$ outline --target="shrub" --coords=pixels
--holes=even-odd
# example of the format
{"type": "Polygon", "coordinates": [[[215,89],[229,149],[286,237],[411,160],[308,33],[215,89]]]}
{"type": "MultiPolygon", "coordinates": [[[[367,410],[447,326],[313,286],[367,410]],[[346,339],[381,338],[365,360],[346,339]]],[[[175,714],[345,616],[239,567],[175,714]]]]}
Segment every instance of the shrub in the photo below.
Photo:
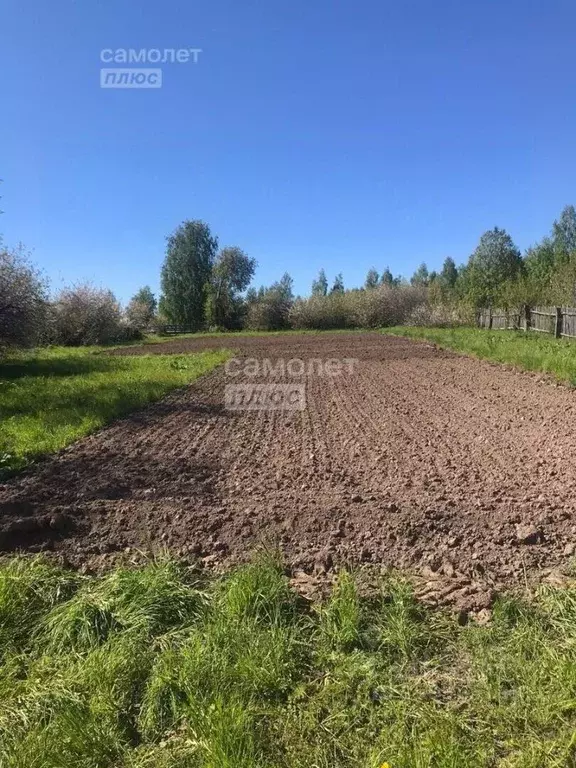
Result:
{"type": "Polygon", "coordinates": [[[150,292],[151,300],[145,298],[142,294],[145,289],[143,289],[131,299],[126,308],[125,318],[126,322],[131,328],[143,331],[150,327],[153,321],[155,313],[155,299],[150,292]]]}
{"type": "Polygon", "coordinates": [[[246,322],[247,327],[253,330],[281,330],[289,327],[289,315],[294,302],[292,289],[293,281],[289,274],[285,273],[281,279],[267,288],[263,286],[257,291],[248,291],[246,298],[247,309],[246,322]]]}
{"type": "Polygon", "coordinates": [[[140,327],[132,324],[127,317],[123,317],[118,328],[117,333],[110,341],[121,342],[143,340],[145,333],[145,328],[140,327]]]}
{"type": "Polygon", "coordinates": [[[29,347],[41,340],[46,328],[47,312],[47,288],[45,280],[28,259],[22,248],[10,250],[0,244],[0,347],[29,347]]]}
{"type": "Polygon", "coordinates": [[[411,312],[426,300],[426,289],[421,286],[402,285],[392,286],[383,285],[371,290],[350,292],[351,313],[354,325],[358,327],[371,328],[391,326],[404,323],[411,312]]]}
{"type": "Polygon", "coordinates": [[[251,330],[278,330],[284,327],[283,318],[283,314],[280,307],[276,303],[269,301],[260,301],[249,306],[246,322],[246,327],[251,330]]]}
{"type": "Polygon", "coordinates": [[[426,303],[419,304],[410,314],[405,321],[408,326],[422,326],[443,328],[475,324],[475,313],[473,308],[465,304],[449,305],[426,303]]]}
{"type": "Polygon", "coordinates": [[[109,343],[127,338],[131,332],[126,324],[122,324],[122,316],[120,306],[113,293],[109,290],[97,288],[88,284],[83,284],[63,289],[53,304],[53,340],[57,343],[69,346],[78,346],[109,343]]]}
{"type": "Polygon", "coordinates": [[[313,295],[307,299],[298,299],[290,310],[290,324],[297,329],[316,329],[323,330],[348,328],[354,325],[349,306],[348,295],[344,293],[333,293],[326,295],[313,295]]]}
{"type": "Polygon", "coordinates": [[[332,293],[325,296],[314,295],[307,299],[300,299],[295,302],[290,313],[290,321],[293,327],[300,329],[373,328],[402,324],[414,309],[425,301],[426,292],[424,288],[405,285],[395,286],[382,285],[369,290],[357,289],[341,293],[332,293]]]}

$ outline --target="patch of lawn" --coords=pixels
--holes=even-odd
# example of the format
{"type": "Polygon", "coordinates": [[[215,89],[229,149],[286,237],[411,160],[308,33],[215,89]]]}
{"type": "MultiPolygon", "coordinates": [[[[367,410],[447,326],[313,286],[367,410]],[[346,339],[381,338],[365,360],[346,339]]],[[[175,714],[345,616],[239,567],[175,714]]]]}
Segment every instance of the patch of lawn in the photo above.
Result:
{"type": "Polygon", "coordinates": [[[382,330],[384,333],[434,342],[440,346],[475,356],[479,358],[517,366],[525,370],[554,374],[560,380],[569,382],[572,386],[576,386],[576,343],[534,332],[528,333],[521,331],[492,331],[470,328],[457,328],[443,329],[399,326],[382,330]]]}
{"type": "Polygon", "coordinates": [[[102,354],[101,348],[50,348],[31,352],[16,354],[0,362],[0,477],[22,468],[35,459],[59,450],[80,437],[96,430],[116,418],[161,398],[173,388],[183,386],[225,361],[230,353],[223,350],[176,356],[113,356],[102,354]]]}
{"type": "Polygon", "coordinates": [[[360,595],[352,575],[341,572],[327,601],[309,607],[291,590],[281,565],[268,557],[263,557],[220,578],[210,578],[184,564],[163,557],[138,568],[120,568],[102,577],[76,575],[37,558],[7,560],[0,567],[0,620],[2,648],[0,667],[0,764],[18,768],[67,766],[131,768],[311,768],[378,768],[386,764],[393,768],[534,768],[575,765],[576,753],[576,592],[571,588],[543,588],[531,602],[508,598],[497,603],[490,626],[459,626],[456,617],[418,605],[406,581],[386,576],[370,599],[360,595]]]}
{"type": "Polygon", "coordinates": [[[161,335],[157,334],[147,334],[142,341],[130,342],[119,346],[139,346],[147,344],[159,344],[181,339],[192,338],[228,338],[232,339],[240,337],[300,336],[305,335],[334,334],[363,333],[374,331],[374,329],[346,328],[340,329],[290,329],[271,331],[241,330],[237,331],[219,331],[161,335]]]}

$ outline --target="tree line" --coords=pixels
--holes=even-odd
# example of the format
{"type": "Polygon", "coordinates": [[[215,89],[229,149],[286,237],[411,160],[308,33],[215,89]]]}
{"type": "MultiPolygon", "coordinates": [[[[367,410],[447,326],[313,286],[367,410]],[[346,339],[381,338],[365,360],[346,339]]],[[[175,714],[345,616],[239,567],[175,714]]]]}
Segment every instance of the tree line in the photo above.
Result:
{"type": "Polygon", "coordinates": [[[287,272],[271,286],[251,287],[257,263],[238,246],[219,247],[218,239],[203,220],[186,220],[167,237],[165,255],[160,275],[161,293],[158,300],[148,285],[139,289],[123,309],[111,290],[85,284],[69,286],[51,296],[47,281],[22,248],[11,249],[0,243],[0,347],[54,343],[70,345],[98,344],[139,338],[145,331],[175,325],[189,331],[254,329],[319,328],[376,327],[406,322],[427,323],[469,320],[480,307],[514,308],[522,304],[576,305],[576,208],[566,205],[549,234],[522,254],[507,231],[496,227],[484,233],[467,261],[458,266],[452,257],[446,258],[440,271],[430,271],[424,261],[409,279],[393,275],[388,266],[380,273],[374,268],[369,269],[362,287],[346,288],[341,272],[330,279],[323,268],[313,281],[308,297],[295,297],[292,278],[287,272]]]}
{"type": "Polygon", "coordinates": [[[0,348],[49,344],[76,345],[101,344],[141,338],[145,331],[175,324],[194,332],[208,327],[239,330],[244,325],[247,303],[243,294],[252,280],[257,262],[238,247],[218,248],[218,239],[212,235],[207,224],[200,221],[185,221],[167,239],[166,253],[161,272],[162,293],[158,301],[149,285],[141,287],[123,309],[112,291],[85,283],[69,286],[52,295],[47,279],[36,267],[22,247],[11,249],[0,242],[0,348]]]}
{"type": "Polygon", "coordinates": [[[426,263],[422,264],[411,278],[411,283],[427,287],[429,302],[434,305],[460,305],[478,309],[491,307],[512,308],[525,304],[536,305],[576,305],[576,208],[569,204],[562,211],[558,219],[553,222],[550,233],[522,254],[507,231],[496,227],[483,234],[476,248],[465,263],[458,267],[452,258],[446,259],[440,272],[429,272],[426,263]]]}

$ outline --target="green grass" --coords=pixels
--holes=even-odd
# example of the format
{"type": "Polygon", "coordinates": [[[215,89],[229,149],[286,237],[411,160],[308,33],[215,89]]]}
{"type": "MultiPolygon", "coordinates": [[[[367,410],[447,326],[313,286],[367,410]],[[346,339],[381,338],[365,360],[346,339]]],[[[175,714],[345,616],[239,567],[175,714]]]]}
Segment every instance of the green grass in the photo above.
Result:
{"type": "Polygon", "coordinates": [[[338,334],[373,332],[375,329],[347,328],[341,329],[290,329],[271,331],[261,331],[251,330],[202,332],[164,335],[154,334],[147,334],[142,341],[129,342],[120,346],[140,346],[144,344],[159,344],[181,339],[196,338],[221,338],[230,339],[246,337],[294,336],[311,335],[338,334]]]}
{"type": "Polygon", "coordinates": [[[440,346],[485,359],[516,366],[525,370],[548,373],[576,387],[576,343],[559,339],[533,332],[527,334],[521,331],[492,331],[470,328],[443,329],[414,327],[396,327],[382,330],[384,333],[434,342],[440,346]]]}
{"type": "Polygon", "coordinates": [[[576,590],[544,587],[530,602],[508,598],[497,603],[490,626],[460,626],[454,616],[420,606],[406,581],[384,576],[368,598],[360,595],[353,575],[341,572],[328,599],[310,607],[291,590],[281,567],[267,555],[220,578],[209,578],[184,564],[162,557],[136,569],[120,568],[102,577],[81,576],[36,558],[6,560],[0,567],[0,765],[18,768],[164,768],[379,768],[386,763],[392,768],[536,768],[576,765],[576,590]]]}
{"type": "Polygon", "coordinates": [[[116,418],[162,397],[173,388],[185,385],[226,360],[230,353],[224,350],[188,355],[112,356],[103,354],[101,348],[49,348],[32,352],[15,354],[0,363],[0,477],[23,468],[33,460],[61,449],[78,438],[94,431],[116,418]]]}

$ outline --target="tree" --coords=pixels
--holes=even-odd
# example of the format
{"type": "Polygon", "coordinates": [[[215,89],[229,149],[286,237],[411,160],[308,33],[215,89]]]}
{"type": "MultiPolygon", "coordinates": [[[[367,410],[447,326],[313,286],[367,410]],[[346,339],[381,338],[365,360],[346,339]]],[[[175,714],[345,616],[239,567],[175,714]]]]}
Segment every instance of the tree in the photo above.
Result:
{"type": "Polygon", "coordinates": [[[312,295],[317,296],[326,296],[328,292],[328,281],[324,269],[322,268],[319,273],[317,279],[312,282],[312,295]]]}
{"type": "Polygon", "coordinates": [[[157,303],[155,296],[149,286],[144,286],[137,291],[130,301],[126,309],[126,316],[130,325],[135,328],[140,329],[144,329],[148,327],[152,321],[156,313],[157,303]]]}
{"type": "Polygon", "coordinates": [[[339,273],[335,278],[332,287],[330,291],[331,294],[338,293],[344,293],[345,289],[344,290],[344,285],[342,273],[339,273]]]}
{"type": "Polygon", "coordinates": [[[207,317],[210,325],[228,328],[236,328],[240,325],[242,310],[241,292],[246,290],[252,279],[257,265],[256,260],[250,257],[241,249],[237,247],[228,247],[221,250],[216,259],[213,268],[210,282],[207,306],[207,317]]]}
{"type": "Polygon", "coordinates": [[[15,250],[9,250],[0,243],[0,348],[5,347],[20,346],[25,347],[34,345],[41,337],[45,329],[47,317],[47,284],[40,272],[32,265],[22,247],[15,250]]]}
{"type": "Polygon", "coordinates": [[[553,222],[552,240],[553,246],[557,256],[557,261],[564,263],[570,260],[570,257],[576,253],[576,208],[572,205],[568,205],[562,211],[559,219],[553,222]]]}
{"type": "Polygon", "coordinates": [[[249,306],[257,302],[258,300],[258,291],[253,287],[248,289],[246,296],[246,304],[249,306]]]}
{"type": "Polygon", "coordinates": [[[417,269],[411,278],[410,281],[413,286],[424,287],[428,286],[430,281],[430,277],[428,269],[426,263],[423,262],[417,269]]]}
{"type": "Polygon", "coordinates": [[[541,285],[543,291],[548,287],[557,262],[557,252],[553,240],[547,237],[537,244],[529,248],[526,253],[524,261],[526,271],[530,278],[541,285]]]}
{"type": "Polygon", "coordinates": [[[251,294],[248,312],[248,326],[257,330],[280,330],[289,326],[289,314],[294,302],[293,289],[293,280],[289,274],[285,273],[279,281],[266,288],[262,286],[255,295],[251,294]]]}
{"type": "Polygon", "coordinates": [[[388,266],[387,266],[381,275],[380,280],[381,285],[386,285],[390,287],[394,286],[397,283],[393,275],[388,266]]]}
{"type": "Polygon", "coordinates": [[[277,294],[280,301],[290,305],[294,301],[293,288],[293,278],[286,272],[285,272],[279,282],[275,284],[270,289],[277,294]]]}
{"type": "Polygon", "coordinates": [[[200,330],[204,323],[207,292],[218,245],[217,237],[213,237],[207,224],[199,220],[188,221],[182,223],[167,239],[167,250],[161,274],[161,283],[163,294],[161,301],[161,309],[170,322],[188,327],[194,331],[200,330]]]}
{"type": "Polygon", "coordinates": [[[444,262],[439,277],[441,286],[444,290],[449,292],[453,290],[456,284],[458,277],[458,270],[454,261],[451,257],[447,257],[444,262]]]}
{"type": "Polygon", "coordinates": [[[509,234],[503,229],[495,228],[482,234],[479,244],[469,259],[463,274],[464,289],[468,298],[476,306],[489,306],[494,303],[501,287],[506,281],[516,278],[522,269],[522,261],[520,253],[509,234]]]}
{"type": "Polygon", "coordinates": [[[575,293],[574,272],[570,265],[576,266],[576,209],[570,204],[564,208],[558,220],[554,221],[550,237],[546,237],[539,243],[528,249],[524,260],[530,293],[539,302],[561,303],[565,301],[571,301],[575,293]]]}
{"type": "Polygon", "coordinates": [[[555,304],[576,306],[576,261],[573,260],[557,265],[551,277],[549,293],[547,299],[552,298],[555,304]]]}
{"type": "Polygon", "coordinates": [[[366,277],[365,284],[365,289],[372,289],[377,287],[379,282],[379,277],[378,273],[375,268],[371,268],[368,272],[366,277]]]}

